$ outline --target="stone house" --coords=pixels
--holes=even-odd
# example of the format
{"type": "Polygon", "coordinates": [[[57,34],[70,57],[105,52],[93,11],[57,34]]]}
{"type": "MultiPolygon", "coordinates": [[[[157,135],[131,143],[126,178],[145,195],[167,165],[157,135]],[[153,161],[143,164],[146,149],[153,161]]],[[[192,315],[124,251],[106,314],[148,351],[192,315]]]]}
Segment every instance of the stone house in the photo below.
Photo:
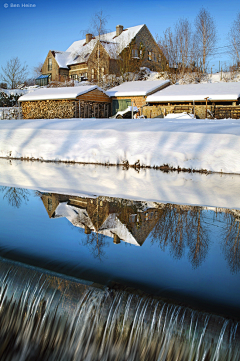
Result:
{"type": "Polygon", "coordinates": [[[141,113],[142,108],[146,105],[146,97],[170,85],[170,80],[157,80],[155,81],[135,81],[122,83],[121,85],[114,87],[110,89],[106,92],[108,96],[112,98],[112,115],[114,115],[119,111],[125,110],[129,106],[133,103],[134,106],[137,106],[141,113]]]}
{"type": "MultiPolygon", "coordinates": [[[[118,75],[124,71],[131,71],[140,66],[144,66],[154,70],[162,70],[164,57],[162,52],[148,29],[146,25],[140,25],[124,29],[123,25],[117,25],[116,31],[98,36],[94,36],[91,34],[86,34],[86,38],[75,42],[65,51],[49,51],[42,67],[42,76],[45,76],[44,80],[47,84],[50,81],[62,81],[70,78],[78,80],[88,79],[89,80],[96,80],[107,74],[114,74],[118,75]]],[[[42,86],[43,78],[39,77],[35,82],[42,86]]]]}
{"type": "Polygon", "coordinates": [[[219,119],[226,118],[231,118],[240,119],[240,82],[223,82],[221,83],[206,83],[182,85],[172,85],[151,95],[147,96],[146,100],[147,104],[143,109],[143,113],[147,118],[159,117],[163,117],[170,113],[180,113],[185,112],[193,114],[198,118],[202,119],[207,118],[215,118],[219,119]]]}
{"type": "Polygon", "coordinates": [[[76,87],[41,88],[22,96],[18,100],[21,105],[23,117],[25,119],[33,119],[76,118],[108,118],[111,113],[111,101],[108,95],[100,88],[95,85],[84,85],[76,87]]]}

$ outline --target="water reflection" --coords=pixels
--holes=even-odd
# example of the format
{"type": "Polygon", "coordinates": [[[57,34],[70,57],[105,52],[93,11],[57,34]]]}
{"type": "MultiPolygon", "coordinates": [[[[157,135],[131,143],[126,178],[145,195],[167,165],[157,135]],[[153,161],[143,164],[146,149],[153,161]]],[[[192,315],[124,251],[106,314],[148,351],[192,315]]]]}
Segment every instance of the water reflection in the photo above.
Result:
{"type": "MultiPolygon", "coordinates": [[[[142,246],[147,239],[151,241],[151,245],[158,246],[164,252],[168,252],[174,258],[178,260],[183,259],[186,255],[194,270],[199,268],[206,259],[214,238],[215,230],[220,229],[218,243],[231,272],[238,273],[240,269],[240,211],[221,208],[211,208],[185,205],[167,204],[155,202],[147,202],[130,200],[119,198],[99,196],[93,198],[54,193],[44,193],[36,191],[34,195],[40,198],[50,218],[58,218],[65,217],[72,225],[85,231],[86,237],[81,237],[79,241],[82,245],[87,247],[94,258],[103,259],[109,246],[108,237],[110,237],[116,245],[123,242],[137,246],[142,246]]],[[[0,191],[11,206],[20,208],[23,202],[28,203],[30,192],[26,189],[11,187],[0,187],[0,191]]]]}
{"type": "Polygon", "coordinates": [[[30,194],[28,190],[21,188],[9,187],[3,186],[1,187],[0,188],[0,192],[4,193],[3,194],[3,199],[7,199],[9,204],[14,207],[19,208],[24,200],[25,204],[29,201],[29,194],[30,194]]]}
{"type": "Polygon", "coordinates": [[[122,241],[137,246],[141,246],[157,223],[161,211],[156,203],[150,202],[132,201],[119,198],[102,197],[90,198],[78,197],[74,196],[49,193],[41,193],[41,199],[50,218],[66,217],[74,226],[84,228],[85,232],[88,236],[89,244],[101,238],[92,235],[92,231],[99,236],[104,235],[113,238],[113,243],[118,244],[122,241]]]}
{"type": "Polygon", "coordinates": [[[223,231],[222,247],[226,259],[228,263],[232,273],[237,273],[240,269],[240,211],[234,210],[227,210],[226,214],[225,212],[226,227],[223,231]]]}
{"type": "Polygon", "coordinates": [[[212,242],[210,236],[215,227],[222,227],[221,242],[225,258],[232,272],[238,272],[240,268],[240,212],[235,210],[221,209],[216,208],[215,210],[204,207],[146,202],[107,197],[100,197],[90,198],[59,194],[38,192],[40,197],[50,218],[66,217],[73,225],[84,229],[87,236],[81,243],[90,249],[93,256],[102,259],[105,254],[104,248],[110,246],[104,236],[111,237],[116,245],[122,241],[137,246],[141,246],[149,236],[152,243],[159,246],[163,252],[168,250],[175,259],[182,259],[186,252],[193,269],[200,267],[205,260],[212,242]],[[213,215],[213,219],[209,219],[209,212],[213,215]]]}
{"type": "Polygon", "coordinates": [[[197,207],[167,204],[158,204],[162,211],[157,223],[151,235],[152,243],[157,243],[164,252],[167,247],[174,258],[179,259],[183,257],[186,247],[188,250],[188,257],[193,267],[196,268],[200,266],[206,257],[210,243],[209,236],[209,228],[205,220],[206,216],[203,207],[197,207]]]}

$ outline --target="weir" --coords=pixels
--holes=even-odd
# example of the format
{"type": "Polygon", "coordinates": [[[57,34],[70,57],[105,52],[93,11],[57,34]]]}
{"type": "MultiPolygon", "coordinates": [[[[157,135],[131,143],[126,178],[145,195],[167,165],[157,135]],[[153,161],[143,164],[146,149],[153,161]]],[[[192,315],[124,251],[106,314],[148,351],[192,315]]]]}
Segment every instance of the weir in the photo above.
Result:
{"type": "Polygon", "coordinates": [[[218,361],[240,361],[240,332],[238,323],[221,317],[196,311],[177,305],[170,304],[147,296],[143,297],[125,292],[99,289],[62,276],[50,273],[20,264],[0,259],[0,360],[60,360],[64,361],[73,360],[129,361],[134,360],[144,361],[149,360],[218,361]]]}

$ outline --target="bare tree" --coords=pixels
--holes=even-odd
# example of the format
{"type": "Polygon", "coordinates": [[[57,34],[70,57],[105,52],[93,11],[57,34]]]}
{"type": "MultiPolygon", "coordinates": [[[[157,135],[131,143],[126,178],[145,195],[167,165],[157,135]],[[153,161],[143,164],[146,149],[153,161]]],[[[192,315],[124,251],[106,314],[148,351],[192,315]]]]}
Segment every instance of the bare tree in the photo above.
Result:
{"type": "Polygon", "coordinates": [[[167,60],[167,63],[165,69],[163,69],[167,71],[169,79],[174,83],[181,79],[185,74],[190,72],[194,70],[194,65],[196,58],[194,48],[193,35],[191,25],[187,19],[180,19],[175,25],[173,29],[167,28],[163,35],[163,37],[158,39],[158,44],[167,60]]]}
{"type": "Polygon", "coordinates": [[[231,54],[235,62],[238,63],[240,62],[240,12],[239,12],[230,30],[229,35],[231,51],[231,54]]]}
{"type": "Polygon", "coordinates": [[[100,44],[99,44],[101,40],[103,35],[107,33],[106,25],[107,23],[107,17],[103,12],[101,9],[100,11],[95,13],[96,14],[92,17],[91,24],[92,34],[98,37],[98,41],[97,60],[97,74],[98,84],[99,86],[100,78],[100,44]]]}
{"type": "Polygon", "coordinates": [[[35,77],[39,77],[42,73],[41,71],[43,64],[42,62],[39,62],[38,65],[33,68],[33,70],[35,77]]]}
{"type": "Polygon", "coordinates": [[[202,70],[204,74],[206,71],[207,59],[211,54],[216,43],[217,38],[216,35],[216,28],[215,23],[209,12],[206,9],[202,8],[199,12],[195,20],[195,43],[196,45],[198,58],[202,67],[202,70]]]}
{"type": "Polygon", "coordinates": [[[2,72],[1,76],[1,80],[7,83],[10,88],[12,89],[18,85],[19,84],[23,83],[26,79],[28,73],[27,68],[29,67],[25,64],[22,64],[19,59],[18,56],[7,61],[7,65],[4,67],[1,66],[2,72]]]}
{"type": "Polygon", "coordinates": [[[4,193],[3,198],[4,200],[6,198],[11,206],[18,208],[20,208],[21,205],[24,200],[26,205],[29,200],[29,198],[28,197],[30,193],[28,190],[22,188],[8,187],[2,186],[4,187],[0,187],[0,192],[2,192],[4,193]]]}

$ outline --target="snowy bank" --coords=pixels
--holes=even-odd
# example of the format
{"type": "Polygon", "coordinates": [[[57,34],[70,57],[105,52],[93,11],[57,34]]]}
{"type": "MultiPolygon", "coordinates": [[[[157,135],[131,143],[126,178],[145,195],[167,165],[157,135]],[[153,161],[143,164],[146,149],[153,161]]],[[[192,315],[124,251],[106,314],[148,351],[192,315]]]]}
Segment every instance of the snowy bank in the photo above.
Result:
{"type": "Polygon", "coordinates": [[[102,196],[117,197],[136,200],[151,201],[167,203],[184,204],[201,206],[218,207],[240,209],[240,176],[227,174],[207,174],[175,172],[167,173],[152,169],[140,169],[139,172],[131,168],[122,171],[121,167],[107,167],[96,165],[87,165],[75,164],[30,162],[15,160],[10,161],[5,159],[0,159],[0,192],[2,186],[25,188],[45,192],[67,194],[79,196],[102,196]]]}
{"type": "Polygon", "coordinates": [[[204,169],[208,171],[230,173],[240,173],[240,120],[208,120],[158,119],[136,119],[132,120],[92,119],[16,120],[0,120],[0,157],[22,158],[39,158],[44,160],[63,161],[71,161],[89,163],[99,163],[122,164],[127,162],[131,165],[138,163],[145,166],[160,166],[166,164],[171,167],[193,169],[199,170],[204,169]]]}

